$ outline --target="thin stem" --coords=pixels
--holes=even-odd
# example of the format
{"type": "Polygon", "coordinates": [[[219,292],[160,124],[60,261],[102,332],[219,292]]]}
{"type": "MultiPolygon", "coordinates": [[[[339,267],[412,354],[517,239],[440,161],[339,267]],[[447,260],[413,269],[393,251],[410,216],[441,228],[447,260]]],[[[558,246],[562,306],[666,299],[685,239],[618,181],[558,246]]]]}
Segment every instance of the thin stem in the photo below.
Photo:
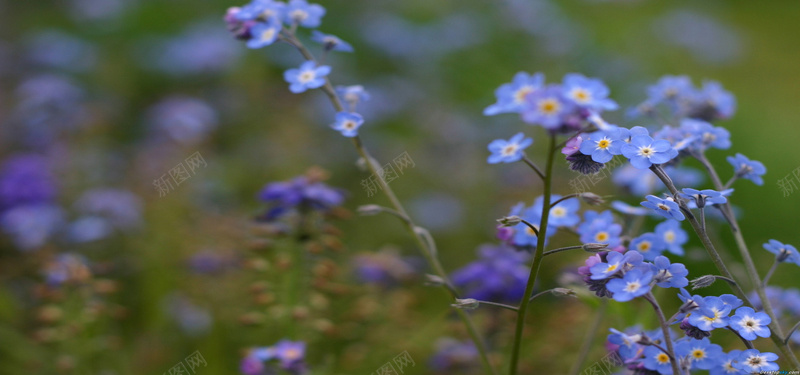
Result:
{"type": "Polygon", "coordinates": [[[523,160],[542,180],[545,180],[545,176],[541,171],[527,156],[523,154],[523,160]]]}
{"type": "MultiPolygon", "coordinates": [[[[772,334],[771,338],[781,351],[783,355],[789,359],[795,367],[800,367],[796,357],[784,342],[783,336],[763,287],[761,287],[755,267],[734,216],[730,210],[729,200],[722,211],[728,216],[739,248],[752,281],[753,274],[756,278],[754,284],[765,311],[772,319],[770,326],[772,334]]],[[[693,216],[687,215],[688,220],[709,254],[713,262],[722,275],[732,280],[736,280],[728,270],[707,234],[693,216]]],[[[677,195],[677,189],[660,166],[654,165],[651,169],[665,184],[673,195],[677,195]]],[[[712,177],[716,189],[721,190],[721,183],[715,170],[707,161],[703,155],[695,155],[707,169],[712,177]]],[[[731,284],[734,294],[749,306],[754,306],[742,289],[739,283],[731,284]]]]}
{"type": "MultiPolygon", "coordinates": [[[[537,298],[554,292],[557,289],[565,289],[563,288],[555,288],[551,289],[548,289],[540,292],[534,295],[529,298],[529,301],[532,301],[537,298]]],[[[567,289],[566,290],[571,292],[571,290],[567,289]]]]}
{"type": "Polygon", "coordinates": [[[651,292],[648,292],[644,297],[653,307],[659,320],[666,345],[666,352],[670,357],[671,366],[673,371],[673,375],[681,375],[678,362],[675,359],[673,343],[670,334],[669,327],[662,311],[657,301],[651,292]]]}
{"type": "Polygon", "coordinates": [[[706,232],[706,222],[705,217],[704,208],[700,208],[699,210],[700,216],[700,221],[703,232],[706,232]]]}
{"type": "Polygon", "coordinates": [[[788,332],[785,341],[785,342],[788,346],[788,342],[789,342],[791,337],[795,331],[799,328],[800,328],[800,321],[798,321],[788,332]]]}
{"type": "Polygon", "coordinates": [[[551,133],[546,167],[547,171],[544,175],[544,187],[542,213],[541,214],[540,232],[537,236],[537,244],[532,265],[523,298],[520,304],[516,322],[514,341],[512,348],[509,375],[516,375],[518,366],[522,336],[527,309],[529,305],[534,286],[543,257],[545,244],[544,246],[549,217],[552,189],[552,174],[554,158],[556,150],[556,136],[551,133]]]}
{"type": "Polygon", "coordinates": [[[565,196],[557,200],[550,205],[551,208],[555,207],[556,205],[566,200],[572,198],[579,197],[582,195],[579,193],[574,193],[565,196]]]}
{"type": "Polygon", "coordinates": [[[575,246],[572,246],[555,249],[544,252],[543,256],[546,256],[560,252],[577,249],[582,249],[584,245],[579,245],[575,246]]]}
{"type": "MultiPolygon", "coordinates": [[[[414,223],[397,197],[383,178],[377,178],[378,183],[396,212],[403,218],[404,225],[419,247],[423,255],[437,276],[443,280],[450,299],[459,298],[448,276],[435,254],[435,248],[431,248],[432,242],[430,238],[425,238],[414,223]]],[[[470,336],[475,344],[486,372],[493,375],[497,375],[496,371],[489,360],[486,344],[468,314],[462,310],[456,309],[457,313],[466,326],[470,336]]],[[[367,167],[372,174],[380,177],[381,167],[369,153],[358,135],[351,138],[356,151],[366,162],[367,167]]],[[[293,29],[288,30],[284,29],[284,39],[298,49],[305,59],[311,61],[316,61],[313,55],[295,35],[293,29]]],[[[345,110],[328,77],[325,77],[325,84],[320,88],[328,97],[335,110],[340,112],[345,110]]]]}
{"type": "Polygon", "coordinates": [[[722,190],[726,190],[729,189],[732,184],[738,179],[738,175],[736,174],[734,174],[725,184],[722,189],[722,190]]]}
{"type": "Polygon", "coordinates": [[[485,305],[489,305],[499,307],[516,312],[518,312],[518,308],[510,305],[499,303],[487,301],[479,300],[477,300],[479,304],[485,305]]]}
{"type": "MultiPolygon", "coordinates": [[[[738,222],[731,206],[730,199],[719,208],[725,215],[730,225],[738,248],[743,259],[748,276],[752,284],[758,295],[765,312],[771,317],[772,321],[769,325],[772,333],[771,338],[781,351],[784,356],[787,357],[795,368],[800,368],[800,363],[792,350],[786,345],[782,330],[778,321],[777,316],[774,312],[761,281],[738,222]]],[[[720,178],[712,164],[708,161],[703,152],[700,152],[693,155],[697,160],[701,162],[709,174],[716,189],[720,191],[725,190],[720,178]]]]}
{"type": "Polygon", "coordinates": [[[726,328],[735,334],[745,345],[748,349],[755,349],[751,341],[748,340],[743,337],[734,329],[728,326],[729,327],[724,327],[726,328]]]}
{"type": "Polygon", "coordinates": [[[520,219],[521,222],[527,226],[534,232],[537,237],[539,236],[539,229],[536,228],[536,226],[529,222],[523,219],[520,219]]]}
{"type": "Polygon", "coordinates": [[[769,279],[771,278],[777,268],[778,264],[781,263],[777,260],[777,256],[776,258],[769,270],[765,276],[762,283],[762,286],[766,288],[768,284],[769,279]]]}
{"type": "Polygon", "coordinates": [[[608,299],[601,299],[601,304],[596,313],[595,319],[588,329],[576,359],[573,363],[570,372],[571,375],[578,375],[586,360],[592,347],[593,342],[598,331],[605,317],[606,309],[607,311],[608,299]]]}

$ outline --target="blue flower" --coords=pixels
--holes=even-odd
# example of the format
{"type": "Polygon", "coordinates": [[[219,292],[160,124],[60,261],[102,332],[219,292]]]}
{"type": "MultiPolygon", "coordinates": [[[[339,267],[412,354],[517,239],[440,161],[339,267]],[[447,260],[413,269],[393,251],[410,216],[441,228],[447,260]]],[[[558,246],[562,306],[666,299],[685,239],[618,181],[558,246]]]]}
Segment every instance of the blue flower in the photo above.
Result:
{"type": "Polygon", "coordinates": [[[571,113],[573,109],[572,103],[564,98],[561,87],[554,85],[550,85],[542,89],[537,90],[527,95],[526,100],[527,102],[522,113],[522,118],[525,122],[533,124],[538,124],[547,129],[553,130],[559,127],[562,123],[566,115],[571,113]]]}
{"type": "MultiPolygon", "coordinates": [[[[561,227],[567,227],[575,225],[580,222],[580,218],[578,211],[580,208],[580,202],[576,199],[567,199],[550,208],[548,222],[548,226],[561,227]]],[[[544,199],[540,196],[535,200],[533,206],[530,208],[535,212],[540,212],[542,211],[544,199]]],[[[551,197],[551,202],[554,202],[562,198],[559,194],[553,194],[551,197]]]]}
{"type": "Polygon", "coordinates": [[[523,150],[533,144],[533,139],[525,137],[523,133],[518,133],[506,141],[507,140],[498,139],[491,142],[488,146],[488,148],[492,153],[488,158],[488,163],[492,164],[501,163],[510,163],[518,161],[522,159],[524,155],[524,151],[523,150]]]}
{"type": "Polygon", "coordinates": [[[687,358],[691,369],[695,369],[708,370],[716,366],[722,362],[724,354],[721,347],[715,344],[711,344],[707,337],[700,340],[691,339],[683,341],[677,342],[675,346],[675,350],[676,356],[687,358]]]}
{"type": "Polygon", "coordinates": [[[255,0],[250,3],[238,9],[234,17],[240,21],[250,21],[259,19],[263,19],[267,21],[276,21],[280,22],[283,18],[286,4],[282,2],[270,0],[255,0]]]}
{"type": "Polygon", "coordinates": [[[246,44],[248,48],[255,49],[261,48],[273,44],[279,37],[282,26],[279,22],[274,21],[266,23],[259,22],[252,26],[250,30],[252,38],[248,40],[246,44]]]}
{"type": "Polygon", "coordinates": [[[738,332],[744,339],[751,340],[755,340],[757,336],[764,337],[770,337],[770,330],[768,327],[772,320],[765,312],[755,312],[751,307],[739,307],[730,319],[730,327],[738,332]]]}
{"type": "Polygon", "coordinates": [[[317,4],[308,4],[306,0],[291,0],[286,7],[284,14],[285,22],[290,25],[298,24],[297,25],[309,28],[316,28],[321,24],[321,20],[326,12],[325,8],[317,4]]]}
{"type": "Polygon", "coordinates": [[[670,263],[669,259],[663,256],[659,256],[655,258],[654,263],[650,265],[652,270],[655,274],[654,278],[657,285],[663,288],[685,288],[688,284],[688,278],[687,280],[688,271],[684,265],[680,263],[670,263]]]}
{"type": "Polygon", "coordinates": [[[765,167],[761,162],[753,161],[738,152],[734,157],[731,156],[727,157],[727,161],[733,166],[737,177],[751,180],[757,185],[763,185],[763,181],[762,176],[767,172],[765,167]]]}
{"type": "Polygon", "coordinates": [[[519,72],[514,77],[512,82],[500,86],[495,93],[498,102],[484,109],[484,115],[490,116],[502,113],[516,113],[521,112],[526,102],[526,97],[531,93],[541,88],[544,83],[544,74],[538,73],[533,75],[523,72],[519,72]]]}
{"type": "Polygon", "coordinates": [[[720,83],[713,81],[705,81],[700,91],[696,93],[694,98],[695,108],[691,111],[690,116],[698,118],[702,118],[708,121],[719,119],[723,119],[731,117],[734,113],[736,109],[736,99],[731,93],[723,89],[720,83]]]}
{"type": "Polygon", "coordinates": [[[275,358],[279,360],[281,368],[288,370],[296,369],[301,366],[305,356],[305,350],[306,344],[301,341],[297,341],[281,340],[273,346],[273,351],[275,358]]]}
{"type": "Polygon", "coordinates": [[[358,135],[358,131],[359,127],[363,124],[364,120],[362,116],[358,113],[346,112],[339,112],[336,116],[335,122],[330,126],[335,130],[339,131],[343,136],[348,137],[354,137],[358,135]]]}
{"type": "Polygon", "coordinates": [[[736,363],[734,363],[734,367],[745,371],[748,373],[758,373],[766,371],[775,371],[779,370],[779,366],[772,361],[778,360],[778,355],[768,352],[762,353],[755,349],[747,349],[749,350],[742,351],[739,356],[736,363]]]}
{"type": "Polygon", "coordinates": [[[787,261],[791,263],[794,263],[800,266],[800,254],[797,249],[793,246],[788,244],[784,244],[776,240],[772,239],[767,243],[763,243],[763,248],[776,255],[776,259],[780,262],[787,261]]]}
{"type": "Polygon", "coordinates": [[[671,145],[669,141],[665,140],[655,140],[648,135],[632,135],[630,143],[624,144],[621,149],[622,154],[629,159],[633,166],[640,169],[645,169],[654,164],[664,164],[679,154],[671,145]]]}
{"type": "Polygon", "coordinates": [[[644,350],[643,366],[647,369],[655,371],[661,374],[671,374],[672,372],[671,362],[668,354],[664,352],[660,349],[654,346],[647,346],[644,350]]]}
{"type": "Polygon", "coordinates": [[[734,367],[734,362],[735,364],[742,350],[733,350],[723,355],[720,362],[717,366],[710,368],[710,375],[745,375],[746,373],[734,367]]]}
{"type": "Polygon", "coordinates": [[[671,220],[668,220],[656,225],[655,230],[656,235],[660,238],[665,245],[667,251],[677,255],[683,255],[684,251],[682,246],[688,241],[688,235],[683,229],[682,231],[680,222],[671,220]]]}
{"type": "Polygon", "coordinates": [[[679,193],[680,197],[694,201],[698,208],[702,208],[709,204],[723,204],[727,202],[727,198],[720,192],[710,189],[698,190],[689,188],[685,188],[681,190],[684,193],[679,193]]]}
{"type": "Polygon", "coordinates": [[[700,308],[692,313],[689,317],[689,324],[700,329],[700,330],[708,332],[716,328],[722,328],[728,325],[728,316],[731,310],[731,306],[723,302],[719,297],[710,296],[704,298],[700,308]]]}
{"type": "Polygon", "coordinates": [[[715,127],[707,122],[693,119],[682,119],[680,130],[686,134],[686,138],[691,138],[691,142],[687,142],[693,148],[700,151],[704,150],[710,147],[721,149],[727,149],[731,147],[730,135],[729,131],[721,127],[715,127]]]}
{"type": "Polygon", "coordinates": [[[8,235],[20,251],[33,251],[45,245],[63,226],[65,222],[65,214],[61,208],[50,204],[26,204],[17,206],[0,214],[0,229],[8,235]]]}
{"type": "Polygon", "coordinates": [[[635,251],[629,251],[624,254],[614,251],[610,251],[606,257],[606,262],[599,262],[590,267],[591,277],[592,280],[599,280],[606,279],[621,272],[624,272],[630,270],[643,264],[643,256],[639,253],[635,251]]]}
{"type": "Polygon", "coordinates": [[[608,290],[613,293],[613,299],[620,302],[626,302],[650,292],[650,283],[653,277],[653,273],[648,270],[643,272],[641,269],[635,268],[625,274],[622,279],[613,279],[608,282],[607,287],[608,290]]]}
{"type": "Polygon", "coordinates": [[[631,241],[629,245],[629,250],[635,250],[642,254],[645,260],[652,261],[663,252],[666,248],[664,244],[658,236],[654,233],[645,233],[631,241]]]}
{"type": "Polygon", "coordinates": [[[584,216],[586,220],[578,226],[577,231],[580,236],[581,243],[602,243],[607,244],[611,248],[618,246],[620,242],[620,236],[622,232],[622,225],[614,223],[611,212],[607,210],[600,214],[594,211],[586,211],[584,216]]]}
{"type": "Polygon", "coordinates": [[[641,345],[637,342],[642,339],[642,334],[637,334],[629,335],[613,328],[610,329],[611,334],[608,335],[607,340],[611,343],[619,346],[618,351],[623,360],[629,360],[637,358],[641,349],[641,345]]]}
{"type": "Polygon", "coordinates": [[[452,280],[455,285],[466,290],[466,297],[490,301],[518,301],[523,295],[529,275],[529,268],[525,265],[530,257],[529,253],[517,250],[508,246],[501,246],[485,245],[479,248],[479,258],[452,273],[452,280]]]}
{"type": "Polygon", "coordinates": [[[324,78],[330,73],[331,69],[328,65],[317,66],[316,62],[312,61],[306,61],[297,69],[290,69],[285,72],[284,75],[285,80],[290,84],[290,91],[294,93],[301,93],[307,90],[322,87],[326,82],[324,78]]]}
{"type": "Polygon", "coordinates": [[[680,98],[688,97],[694,94],[694,89],[690,79],[685,76],[664,76],[653,86],[648,87],[648,100],[652,103],[657,103],[663,101],[676,101],[680,98]]]}
{"type": "Polygon", "coordinates": [[[653,210],[660,215],[666,218],[681,221],[686,218],[675,201],[670,198],[662,199],[652,195],[646,196],[647,201],[641,203],[642,206],[653,210]]]}
{"type": "Polygon", "coordinates": [[[580,74],[572,74],[565,75],[562,86],[564,95],[575,104],[581,107],[596,111],[611,110],[616,110],[618,107],[617,103],[608,98],[609,90],[601,80],[597,79],[588,78],[580,74]]]}
{"type": "Polygon", "coordinates": [[[730,294],[724,294],[720,296],[719,295],[719,299],[726,305],[730,306],[732,310],[737,308],[743,305],[743,301],[734,295],[730,294]]]}
{"type": "Polygon", "coordinates": [[[371,96],[361,85],[352,85],[350,86],[337,86],[336,91],[340,98],[346,102],[352,105],[369,100],[371,96]]]}
{"type": "Polygon", "coordinates": [[[312,33],[311,40],[323,45],[326,51],[354,52],[353,46],[334,35],[328,34],[323,33],[317,30],[313,30],[312,33]]]}
{"type": "Polygon", "coordinates": [[[590,155],[593,161],[600,163],[606,163],[610,161],[614,155],[620,155],[622,146],[627,143],[622,138],[620,129],[613,129],[608,131],[594,132],[588,138],[583,140],[580,146],[580,152],[586,155],[590,155]]]}

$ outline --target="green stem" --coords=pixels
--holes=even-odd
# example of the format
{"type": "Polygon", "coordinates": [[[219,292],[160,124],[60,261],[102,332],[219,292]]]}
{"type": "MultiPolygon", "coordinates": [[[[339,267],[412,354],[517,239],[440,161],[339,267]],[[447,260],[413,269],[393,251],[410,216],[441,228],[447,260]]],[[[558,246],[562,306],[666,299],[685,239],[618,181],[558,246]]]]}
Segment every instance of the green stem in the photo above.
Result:
{"type": "Polygon", "coordinates": [[[560,252],[576,249],[582,249],[584,245],[576,245],[578,246],[574,246],[564,247],[544,252],[543,256],[546,256],[554,254],[560,252]]]}
{"type": "Polygon", "coordinates": [[[487,301],[479,300],[477,300],[479,304],[483,305],[487,305],[494,306],[509,310],[516,312],[517,312],[519,308],[505,304],[487,301]]]}
{"type": "Polygon", "coordinates": [[[729,326],[726,328],[735,334],[745,345],[748,349],[755,349],[751,341],[748,340],[743,337],[734,329],[729,326]]]}
{"type": "MultiPolygon", "coordinates": [[[[448,294],[448,300],[459,298],[444,269],[435,254],[435,250],[432,246],[432,242],[425,238],[414,223],[393,191],[383,178],[377,178],[379,184],[395,211],[401,216],[405,218],[404,223],[406,228],[417,244],[426,260],[433,270],[435,274],[444,280],[445,288],[448,294]]],[[[498,375],[489,360],[486,344],[468,314],[462,310],[457,310],[458,315],[464,323],[480,355],[481,360],[486,372],[493,375],[498,375]]],[[[354,146],[359,155],[365,160],[368,169],[374,175],[380,177],[381,166],[372,157],[364,146],[359,136],[351,138],[354,146]]],[[[284,29],[284,40],[298,49],[305,59],[311,61],[316,61],[313,55],[294,34],[294,30],[284,29]]],[[[327,95],[335,110],[339,112],[344,111],[344,107],[328,77],[325,77],[325,83],[320,89],[327,95]]]]}
{"type": "Polygon", "coordinates": [[[763,287],[767,288],[766,287],[768,284],[769,280],[774,273],[779,263],[776,256],[776,259],[765,276],[762,283],[763,287]]]}
{"type": "Polygon", "coordinates": [[[523,159],[522,159],[543,181],[545,178],[545,176],[541,171],[527,156],[527,155],[523,154],[523,159]]]}
{"type": "Polygon", "coordinates": [[[669,327],[662,310],[657,301],[651,292],[648,292],[645,296],[645,298],[653,307],[656,313],[660,323],[666,346],[667,352],[671,358],[670,361],[674,375],[681,375],[678,362],[676,358],[670,333],[669,327]]]}
{"type": "Polygon", "coordinates": [[[539,234],[537,237],[537,244],[531,269],[522,300],[520,304],[516,322],[514,341],[512,348],[509,372],[510,375],[516,375],[518,366],[522,336],[527,309],[529,305],[534,286],[543,257],[544,253],[544,245],[548,223],[552,191],[552,173],[556,148],[556,136],[551,133],[547,160],[546,171],[544,175],[544,189],[543,202],[539,234]]]}
{"type": "MultiPolygon", "coordinates": [[[[772,333],[771,338],[781,351],[783,355],[789,359],[795,367],[800,368],[800,364],[794,354],[785,343],[776,317],[773,313],[763,288],[761,287],[755,267],[750,256],[743,238],[733,215],[729,219],[734,232],[737,236],[737,242],[748,269],[752,268],[753,274],[756,278],[754,284],[766,313],[773,319],[769,326],[772,333]]],[[[736,280],[727,268],[713,244],[701,225],[688,209],[686,209],[687,219],[709,254],[714,264],[723,276],[732,280],[736,280]]],[[[671,180],[659,165],[654,165],[651,169],[664,183],[673,195],[677,196],[678,192],[671,180]]],[[[730,284],[735,295],[744,301],[747,306],[753,306],[748,297],[741,288],[740,283],[730,284]]],[[[720,188],[719,178],[713,168],[702,155],[697,158],[704,164],[711,175],[716,188],[720,188]]],[[[722,210],[728,215],[733,212],[722,210]]],[[[727,202],[725,207],[730,208],[727,202]]]]}
{"type": "Polygon", "coordinates": [[[595,337],[605,316],[605,313],[607,309],[608,299],[601,299],[601,304],[597,312],[594,320],[587,332],[578,355],[570,370],[570,375],[578,375],[589,354],[595,337]]]}
{"type": "MultiPolygon", "coordinates": [[[[729,221],[737,246],[745,264],[746,271],[751,282],[758,295],[765,312],[771,317],[772,321],[769,326],[772,333],[771,337],[773,341],[779,348],[784,356],[787,357],[795,368],[800,368],[800,362],[789,347],[785,343],[784,336],[776,315],[766,294],[764,286],[760,282],[760,278],[754,262],[751,256],[737,220],[730,203],[730,198],[721,209],[729,221]]],[[[716,189],[720,191],[725,189],[720,178],[712,164],[708,161],[703,152],[694,155],[706,169],[709,174],[716,189]]]]}
{"type": "Polygon", "coordinates": [[[565,196],[559,199],[552,203],[550,204],[551,208],[554,207],[561,202],[571,198],[579,197],[582,195],[578,193],[574,193],[565,196]]]}

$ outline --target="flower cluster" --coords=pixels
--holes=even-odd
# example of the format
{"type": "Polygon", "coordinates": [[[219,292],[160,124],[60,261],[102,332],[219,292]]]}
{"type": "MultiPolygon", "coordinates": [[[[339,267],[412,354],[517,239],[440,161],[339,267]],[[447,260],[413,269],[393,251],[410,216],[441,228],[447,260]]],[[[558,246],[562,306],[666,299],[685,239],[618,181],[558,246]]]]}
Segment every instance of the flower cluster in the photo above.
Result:
{"type": "Polygon", "coordinates": [[[684,265],[679,263],[671,263],[668,258],[661,256],[653,258],[653,263],[646,262],[644,257],[640,252],[632,250],[623,253],[619,252],[610,252],[597,254],[588,259],[585,266],[580,268],[579,272],[591,290],[601,297],[609,297],[620,302],[626,302],[649,293],[654,285],[664,288],[680,288],[688,285],[688,271],[684,265]]]}
{"type": "Polygon", "coordinates": [[[528,253],[519,251],[509,246],[484,245],[478,249],[479,259],[453,272],[451,278],[455,285],[466,289],[465,296],[473,299],[492,301],[517,301],[523,295],[528,277],[529,270],[526,266],[526,261],[531,257],[528,253]]]}
{"type": "Polygon", "coordinates": [[[290,181],[270,183],[266,185],[259,194],[259,198],[263,201],[270,204],[271,208],[262,216],[264,221],[273,221],[293,212],[326,211],[341,204],[345,198],[344,192],[338,189],[332,188],[320,181],[318,176],[308,175],[296,177],[290,181]]]}
{"type": "Polygon", "coordinates": [[[702,87],[696,88],[692,83],[690,78],[686,76],[664,76],[655,84],[647,88],[648,98],[643,102],[628,112],[632,116],[656,116],[659,107],[665,107],[675,117],[683,118],[683,117],[707,121],[730,118],[734,113],[736,108],[736,101],[734,96],[723,88],[718,82],[710,81],[704,82],[702,87]]]}

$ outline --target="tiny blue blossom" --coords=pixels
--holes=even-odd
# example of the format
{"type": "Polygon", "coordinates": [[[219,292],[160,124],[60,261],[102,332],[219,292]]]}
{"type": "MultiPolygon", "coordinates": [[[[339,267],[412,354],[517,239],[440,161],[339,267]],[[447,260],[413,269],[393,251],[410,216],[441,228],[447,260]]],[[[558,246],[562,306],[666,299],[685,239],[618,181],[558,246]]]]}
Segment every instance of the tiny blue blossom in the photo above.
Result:
{"type": "Polygon", "coordinates": [[[731,310],[731,306],[723,302],[719,297],[710,296],[704,298],[700,308],[689,316],[689,324],[702,330],[707,332],[717,328],[722,328],[728,325],[728,316],[731,310]]]}
{"type": "Polygon", "coordinates": [[[693,95],[693,91],[694,89],[690,79],[686,76],[663,76],[655,85],[648,87],[648,98],[650,102],[656,103],[667,100],[668,101],[675,101],[680,98],[693,95]]]}
{"type": "Polygon", "coordinates": [[[645,233],[631,241],[629,245],[629,250],[635,250],[642,254],[645,260],[652,261],[658,257],[666,248],[661,238],[654,233],[645,233]]]}
{"type": "Polygon", "coordinates": [[[278,39],[282,26],[279,22],[272,21],[267,23],[259,22],[254,25],[250,30],[252,38],[248,40],[246,44],[248,48],[256,49],[271,45],[278,39]]]}
{"type": "MultiPolygon", "coordinates": [[[[580,217],[578,213],[580,206],[580,202],[576,199],[567,199],[551,207],[549,215],[548,225],[556,227],[570,227],[576,225],[580,222],[580,217]]],[[[544,200],[542,196],[534,200],[534,204],[531,209],[537,212],[541,212],[543,207],[544,200]]],[[[551,197],[551,202],[555,202],[563,197],[557,194],[553,194],[551,197]]]]}
{"type": "Polygon", "coordinates": [[[653,210],[660,215],[666,218],[681,221],[686,218],[675,201],[670,198],[664,199],[651,195],[646,196],[647,201],[641,203],[642,206],[653,210]]]}
{"type": "Polygon", "coordinates": [[[741,352],[741,350],[733,350],[723,355],[720,362],[717,366],[710,369],[710,375],[745,375],[746,373],[734,367],[734,363],[736,363],[741,352]]]}
{"type": "Polygon", "coordinates": [[[654,346],[647,346],[644,350],[644,356],[642,364],[646,369],[655,371],[661,374],[672,374],[671,361],[669,355],[660,349],[654,346]]]}
{"type": "Polygon", "coordinates": [[[608,335],[607,340],[611,343],[619,346],[618,351],[623,360],[628,360],[635,359],[638,355],[642,347],[637,342],[642,339],[642,334],[637,334],[629,335],[613,328],[610,329],[611,334],[608,335]]]}
{"type": "Polygon", "coordinates": [[[285,80],[290,84],[290,91],[293,93],[302,93],[309,89],[315,89],[321,87],[325,84],[325,77],[330,73],[331,69],[328,65],[317,66],[316,62],[312,61],[306,61],[296,69],[290,69],[285,72],[284,75],[285,80]]]}
{"type": "Polygon", "coordinates": [[[358,130],[364,121],[363,117],[359,113],[343,112],[339,112],[336,116],[335,122],[330,126],[335,130],[339,131],[343,136],[348,137],[354,137],[358,135],[358,130]]]}
{"type": "Polygon", "coordinates": [[[638,216],[642,216],[646,215],[651,212],[645,208],[632,206],[624,202],[620,201],[614,201],[610,204],[612,208],[622,213],[629,215],[638,216]]]}
{"type": "Polygon", "coordinates": [[[610,211],[604,211],[601,215],[594,211],[586,211],[584,215],[585,221],[578,226],[577,231],[580,236],[581,243],[599,243],[608,244],[609,248],[614,248],[620,244],[620,236],[622,232],[622,225],[614,223],[613,218],[610,211]]]}
{"type": "Polygon", "coordinates": [[[688,271],[684,265],[680,263],[671,263],[667,257],[663,256],[659,256],[655,258],[654,263],[650,265],[652,270],[655,274],[654,279],[658,286],[664,288],[683,288],[687,286],[689,282],[686,276],[688,276],[688,271]]]}
{"type": "Polygon", "coordinates": [[[650,271],[643,271],[639,268],[635,268],[626,273],[621,279],[613,279],[608,282],[607,287],[608,290],[613,293],[613,299],[620,302],[626,302],[650,292],[650,283],[653,277],[653,273],[650,271]]]}
{"type": "Polygon", "coordinates": [[[730,135],[729,131],[721,127],[715,127],[707,122],[694,119],[682,119],[680,130],[686,134],[686,138],[692,138],[690,144],[692,148],[701,151],[708,148],[727,149],[731,147],[730,135]]]}
{"type": "Polygon", "coordinates": [[[560,86],[554,85],[550,85],[527,95],[525,108],[522,113],[522,119],[528,123],[541,125],[544,128],[553,130],[557,128],[562,124],[564,117],[572,112],[573,108],[573,104],[565,99],[560,86]]]}
{"type": "Polygon", "coordinates": [[[743,301],[734,295],[730,294],[724,294],[720,296],[719,295],[719,299],[726,305],[730,306],[732,310],[737,308],[743,305],[743,301]]]}
{"type": "Polygon", "coordinates": [[[599,79],[588,78],[580,74],[565,74],[562,86],[564,95],[575,104],[581,107],[596,111],[611,110],[616,110],[618,107],[617,103],[608,98],[609,90],[605,84],[599,79]]]}
{"type": "Polygon", "coordinates": [[[739,153],[735,154],[737,155],[727,157],[727,161],[733,166],[737,177],[742,178],[749,179],[757,185],[763,185],[763,181],[762,177],[766,172],[765,166],[760,162],[751,160],[745,156],[739,153]]]}
{"type": "Polygon", "coordinates": [[[686,231],[682,230],[680,222],[671,220],[667,220],[655,226],[655,234],[662,240],[666,247],[666,250],[676,255],[684,255],[683,245],[689,240],[686,231]]]}
{"type": "Polygon", "coordinates": [[[620,155],[622,146],[625,144],[620,129],[613,129],[611,130],[592,133],[588,138],[583,140],[580,146],[580,152],[586,155],[590,155],[593,161],[600,163],[606,163],[610,161],[614,155],[620,155]]]}
{"type": "Polygon", "coordinates": [[[640,169],[645,169],[654,164],[663,164],[675,157],[678,153],[667,140],[655,140],[648,135],[643,134],[641,135],[633,135],[629,143],[623,145],[621,151],[624,156],[629,159],[633,166],[640,169]]]}
{"type": "Polygon", "coordinates": [[[775,371],[779,370],[779,366],[774,361],[778,360],[778,355],[768,352],[762,353],[755,349],[749,349],[741,352],[735,364],[734,362],[734,367],[745,371],[748,373],[762,373],[766,371],[775,371]]]}
{"type": "Polygon", "coordinates": [[[675,346],[675,352],[677,356],[686,358],[689,363],[691,369],[695,369],[708,370],[716,366],[721,362],[724,355],[722,348],[718,345],[710,343],[710,341],[707,337],[700,340],[691,339],[677,342],[675,346]]]}
{"type": "Polygon", "coordinates": [[[590,267],[591,277],[592,280],[599,280],[606,279],[621,272],[624,272],[643,264],[643,256],[639,253],[635,251],[629,251],[624,254],[614,251],[610,251],[606,257],[606,262],[600,262],[590,267]]]}
{"type": "Polygon", "coordinates": [[[696,206],[700,208],[710,204],[723,204],[727,202],[727,198],[720,192],[710,189],[698,190],[685,187],[679,195],[681,197],[695,202],[696,206]]]}
{"type": "Polygon", "coordinates": [[[731,328],[735,330],[745,339],[750,340],[754,340],[758,337],[770,337],[770,330],[768,327],[772,320],[765,312],[755,312],[751,307],[739,307],[730,319],[729,324],[731,328]]]}
{"type": "Polygon", "coordinates": [[[321,24],[321,20],[326,12],[325,8],[317,4],[310,4],[305,0],[291,0],[287,5],[284,14],[286,24],[292,25],[297,24],[297,25],[309,28],[316,28],[321,24]]]}
{"type": "Polygon", "coordinates": [[[276,21],[280,22],[283,18],[284,13],[286,6],[284,2],[269,0],[255,0],[250,3],[238,9],[234,17],[240,21],[249,21],[256,20],[260,18],[269,21],[276,21]]]}
{"type": "Polygon", "coordinates": [[[780,262],[786,261],[797,264],[800,267],[800,254],[797,249],[793,246],[788,244],[784,244],[776,240],[772,239],[767,242],[763,244],[763,248],[776,255],[776,257],[780,262]]]}
{"type": "Polygon", "coordinates": [[[334,35],[328,34],[323,33],[317,30],[313,30],[312,33],[311,40],[318,43],[322,44],[325,50],[329,51],[354,52],[353,46],[334,35]]]}
{"type": "Polygon", "coordinates": [[[524,156],[524,149],[533,144],[533,138],[526,138],[523,133],[518,133],[508,140],[498,139],[491,142],[488,146],[489,151],[492,153],[488,158],[488,163],[492,164],[503,163],[511,163],[521,160],[524,156]]]}
{"type": "Polygon", "coordinates": [[[700,115],[710,120],[730,118],[736,110],[736,99],[731,93],[723,89],[720,83],[713,81],[705,81],[701,89],[696,94],[693,101],[698,104],[699,113],[693,115],[700,115]]]}
{"type": "Polygon", "coordinates": [[[526,97],[531,93],[541,88],[544,83],[544,75],[540,73],[532,74],[524,72],[519,72],[514,77],[511,83],[501,85],[495,92],[497,102],[488,107],[484,111],[484,115],[490,116],[502,113],[514,113],[521,112],[526,102],[526,97]]]}

